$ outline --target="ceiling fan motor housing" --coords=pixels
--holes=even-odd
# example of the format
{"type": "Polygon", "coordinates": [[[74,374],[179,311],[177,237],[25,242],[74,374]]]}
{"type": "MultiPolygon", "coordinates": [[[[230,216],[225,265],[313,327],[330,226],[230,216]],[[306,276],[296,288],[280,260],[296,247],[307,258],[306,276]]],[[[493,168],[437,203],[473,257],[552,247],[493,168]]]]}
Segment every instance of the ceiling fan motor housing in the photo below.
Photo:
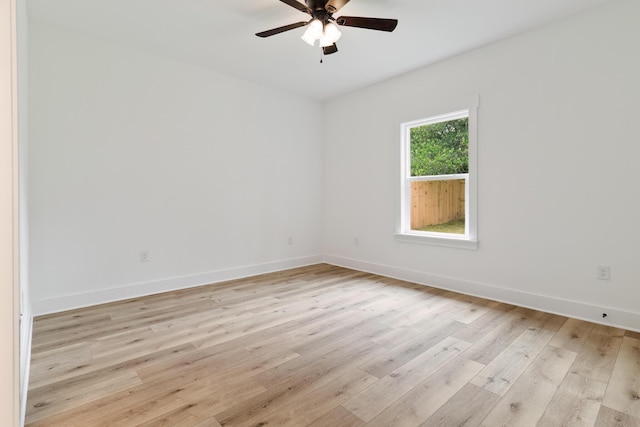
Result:
{"type": "Polygon", "coordinates": [[[331,4],[327,5],[328,0],[305,0],[306,5],[314,12],[318,12],[325,11],[331,14],[336,12],[337,8],[331,4]]]}

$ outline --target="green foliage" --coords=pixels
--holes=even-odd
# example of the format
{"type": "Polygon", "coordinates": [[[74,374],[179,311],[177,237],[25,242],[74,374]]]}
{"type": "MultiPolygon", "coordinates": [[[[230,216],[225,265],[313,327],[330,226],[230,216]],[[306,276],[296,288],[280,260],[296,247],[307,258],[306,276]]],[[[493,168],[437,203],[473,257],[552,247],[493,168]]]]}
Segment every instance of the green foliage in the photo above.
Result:
{"type": "Polygon", "coordinates": [[[411,128],[410,133],[411,176],[458,174],[468,173],[468,118],[464,118],[411,128]]]}

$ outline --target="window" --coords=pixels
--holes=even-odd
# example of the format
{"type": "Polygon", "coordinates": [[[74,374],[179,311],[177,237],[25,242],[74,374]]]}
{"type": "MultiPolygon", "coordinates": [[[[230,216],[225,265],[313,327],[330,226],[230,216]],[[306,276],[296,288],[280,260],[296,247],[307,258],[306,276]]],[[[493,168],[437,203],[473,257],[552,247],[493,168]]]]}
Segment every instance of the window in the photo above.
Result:
{"type": "Polygon", "coordinates": [[[402,173],[399,230],[396,236],[397,240],[471,249],[477,249],[477,172],[476,168],[477,148],[476,125],[476,102],[475,107],[401,124],[401,167],[402,173]]]}

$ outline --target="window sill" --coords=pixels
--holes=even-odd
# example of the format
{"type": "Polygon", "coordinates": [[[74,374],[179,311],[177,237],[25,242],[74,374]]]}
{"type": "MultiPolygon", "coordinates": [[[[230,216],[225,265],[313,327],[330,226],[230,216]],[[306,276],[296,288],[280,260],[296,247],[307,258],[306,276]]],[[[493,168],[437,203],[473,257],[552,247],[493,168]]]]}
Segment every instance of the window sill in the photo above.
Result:
{"type": "Polygon", "coordinates": [[[478,246],[478,241],[463,237],[452,237],[444,234],[441,236],[433,234],[411,233],[395,233],[395,240],[401,242],[406,243],[423,244],[428,245],[463,249],[470,250],[477,250],[478,246]]]}

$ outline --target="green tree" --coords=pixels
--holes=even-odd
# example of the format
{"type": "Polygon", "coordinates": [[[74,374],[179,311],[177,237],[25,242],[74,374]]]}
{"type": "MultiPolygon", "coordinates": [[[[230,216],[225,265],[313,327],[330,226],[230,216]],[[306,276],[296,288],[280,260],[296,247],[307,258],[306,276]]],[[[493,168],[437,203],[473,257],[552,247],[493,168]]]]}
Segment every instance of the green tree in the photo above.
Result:
{"type": "Polygon", "coordinates": [[[463,118],[416,127],[410,129],[411,176],[458,174],[468,173],[468,118],[463,118]]]}

